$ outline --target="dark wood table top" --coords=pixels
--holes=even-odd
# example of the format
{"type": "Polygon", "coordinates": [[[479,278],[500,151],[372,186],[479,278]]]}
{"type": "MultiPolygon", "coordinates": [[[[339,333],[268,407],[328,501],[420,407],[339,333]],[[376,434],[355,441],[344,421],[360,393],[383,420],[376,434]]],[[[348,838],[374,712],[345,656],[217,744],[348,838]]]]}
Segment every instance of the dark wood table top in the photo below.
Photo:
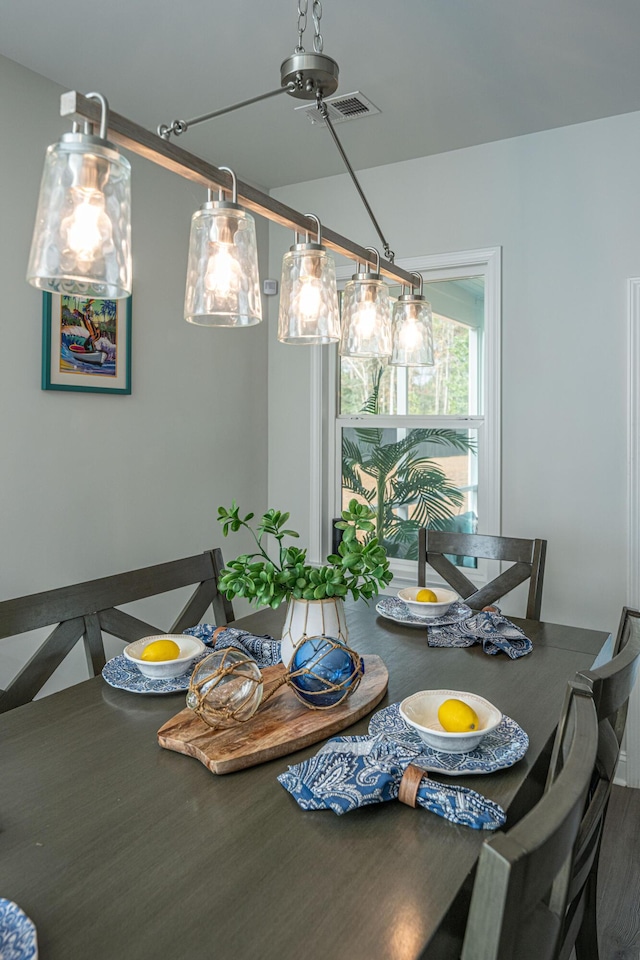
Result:
{"type": "MultiPolygon", "coordinates": [[[[222,960],[408,960],[419,957],[436,932],[473,867],[486,834],[449,823],[432,814],[393,802],[367,807],[339,818],[329,811],[303,812],[275,779],[289,765],[315,753],[317,746],[245,771],[217,778],[196,760],[158,747],[157,729],[184,706],[184,694],[159,697],[132,695],[96,678],[0,716],[0,895],[16,901],[36,924],[42,960],[178,960],[209,956],[222,960]]],[[[601,632],[518,620],[534,643],[533,653],[519,660],[484,655],[480,647],[461,649],[427,648],[424,631],[400,626],[377,616],[374,608],[361,603],[347,607],[351,645],[361,652],[381,655],[390,671],[389,691],[380,707],[425,688],[470,689],[488,698],[526,729],[531,743],[526,757],[508,771],[458,780],[511,809],[555,728],[566,682],[576,670],[590,666],[607,636],[601,632]]],[[[278,636],[284,611],[263,611],[237,622],[247,629],[278,636]]],[[[348,732],[366,734],[367,717],[348,732]]]]}

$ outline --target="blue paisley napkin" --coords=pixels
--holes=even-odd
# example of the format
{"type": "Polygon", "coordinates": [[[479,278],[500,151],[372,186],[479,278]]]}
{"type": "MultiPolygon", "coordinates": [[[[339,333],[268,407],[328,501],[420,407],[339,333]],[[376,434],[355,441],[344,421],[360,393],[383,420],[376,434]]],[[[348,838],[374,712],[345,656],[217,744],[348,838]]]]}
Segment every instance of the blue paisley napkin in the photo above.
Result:
{"type": "MultiPolygon", "coordinates": [[[[309,760],[291,767],[277,779],[304,810],[330,809],[339,815],[365,805],[397,799],[400,785],[405,770],[421,750],[393,740],[384,733],[371,737],[337,737],[329,741],[309,760]]],[[[451,784],[444,785],[429,779],[426,773],[419,786],[416,804],[452,822],[478,829],[495,830],[505,823],[505,814],[501,807],[471,789],[451,784]]]]}
{"type": "Polygon", "coordinates": [[[484,611],[471,616],[464,615],[471,612],[469,607],[460,602],[455,602],[443,617],[429,619],[412,614],[410,609],[400,598],[384,597],[378,604],[378,610],[393,619],[424,625],[427,629],[428,646],[439,647],[467,647],[482,642],[484,652],[491,656],[503,651],[513,660],[532,652],[533,646],[522,630],[501,614],[498,607],[494,607],[494,612],[484,611]]]}
{"type": "Polygon", "coordinates": [[[268,635],[261,636],[252,634],[239,628],[229,627],[219,628],[212,624],[201,624],[187,629],[183,632],[196,637],[213,651],[228,647],[233,647],[246,653],[256,660],[259,667],[271,666],[281,662],[281,643],[268,635]]]}
{"type": "Polygon", "coordinates": [[[521,629],[500,613],[481,612],[472,617],[449,625],[428,628],[428,645],[436,647],[465,647],[482,642],[484,652],[492,656],[502,651],[514,660],[531,652],[534,646],[521,629]]]}

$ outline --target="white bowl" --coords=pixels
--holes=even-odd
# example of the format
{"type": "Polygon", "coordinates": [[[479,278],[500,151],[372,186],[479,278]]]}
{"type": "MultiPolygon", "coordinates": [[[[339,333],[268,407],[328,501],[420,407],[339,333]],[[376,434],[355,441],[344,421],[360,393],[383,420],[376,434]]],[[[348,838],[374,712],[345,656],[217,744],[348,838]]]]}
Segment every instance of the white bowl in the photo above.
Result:
{"type": "Polygon", "coordinates": [[[198,638],[188,635],[159,635],[143,638],[127,645],[123,652],[125,657],[136,665],[144,676],[154,679],[166,679],[178,677],[187,671],[195,658],[205,650],[205,645],[198,638]],[[141,654],[148,644],[159,640],[173,640],[180,648],[180,656],[172,660],[160,661],[148,661],[141,659],[141,654]]]}
{"type": "Polygon", "coordinates": [[[447,611],[453,602],[458,599],[458,594],[451,590],[441,588],[416,586],[402,589],[398,591],[398,597],[407,604],[413,614],[421,617],[430,618],[443,616],[447,611]],[[433,602],[416,601],[416,596],[421,589],[431,589],[436,595],[439,601],[433,602]]]}
{"type": "Polygon", "coordinates": [[[502,719],[502,712],[487,700],[474,693],[443,689],[416,692],[402,701],[399,708],[402,717],[418,734],[424,743],[434,749],[448,753],[466,753],[476,748],[485,736],[497,728],[502,719]],[[458,733],[448,732],[444,730],[438,720],[438,709],[446,699],[458,699],[470,705],[478,715],[479,723],[478,730],[458,733]]]}

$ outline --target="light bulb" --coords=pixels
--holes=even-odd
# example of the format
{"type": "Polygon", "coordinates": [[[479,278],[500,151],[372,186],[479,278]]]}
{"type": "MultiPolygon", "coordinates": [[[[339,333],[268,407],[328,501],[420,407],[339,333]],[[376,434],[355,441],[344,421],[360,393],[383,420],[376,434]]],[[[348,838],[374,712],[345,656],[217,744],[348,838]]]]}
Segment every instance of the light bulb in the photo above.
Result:
{"type": "Polygon", "coordinates": [[[374,331],[378,317],[378,311],[377,304],[371,301],[367,301],[358,305],[356,321],[357,331],[360,337],[365,338],[370,338],[374,331]]]}
{"type": "Polygon", "coordinates": [[[232,255],[230,251],[232,244],[224,243],[212,243],[213,251],[209,258],[205,275],[205,287],[208,292],[224,298],[236,295],[241,285],[242,273],[236,257],[232,255]]]}
{"type": "Polygon", "coordinates": [[[320,285],[316,278],[305,277],[300,279],[300,289],[297,298],[297,309],[304,323],[308,323],[317,321],[322,299],[320,285]]]}
{"type": "Polygon", "coordinates": [[[418,345],[419,335],[415,320],[412,318],[405,322],[399,334],[399,341],[400,345],[403,349],[408,350],[415,348],[418,345]]]}
{"type": "Polygon", "coordinates": [[[111,222],[105,212],[104,196],[100,191],[83,188],[72,188],[71,192],[73,205],[73,211],[61,222],[61,233],[69,250],[74,254],[79,262],[90,263],[101,249],[104,242],[111,240],[111,222]]]}

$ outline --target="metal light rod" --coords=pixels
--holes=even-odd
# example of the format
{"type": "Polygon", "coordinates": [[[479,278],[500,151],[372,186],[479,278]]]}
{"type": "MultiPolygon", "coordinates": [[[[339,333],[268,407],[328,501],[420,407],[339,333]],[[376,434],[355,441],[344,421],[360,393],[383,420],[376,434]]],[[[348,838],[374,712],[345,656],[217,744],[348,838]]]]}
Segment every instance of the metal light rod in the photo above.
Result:
{"type": "MultiPolygon", "coordinates": [[[[208,188],[213,185],[229,191],[231,187],[231,175],[221,171],[215,166],[120,115],[109,111],[108,136],[110,140],[172,172],[208,188]]],[[[250,185],[238,180],[237,185],[238,202],[245,208],[294,231],[303,232],[309,231],[309,219],[302,213],[274,199],[250,185]]],[[[77,91],[70,91],[61,96],[60,116],[79,119],[99,125],[101,110],[100,105],[96,101],[90,100],[77,91]]],[[[370,262],[370,255],[366,248],[323,226],[323,241],[325,245],[340,254],[361,263],[370,262]]],[[[409,287],[413,286],[412,274],[393,263],[381,258],[379,271],[387,277],[409,287]]]]}
{"type": "MultiPolygon", "coordinates": [[[[288,86],[283,86],[270,91],[245,100],[186,121],[180,120],[173,121],[170,125],[160,123],[157,128],[158,135],[167,140],[172,134],[178,136],[184,133],[191,127],[201,123],[229,113],[244,107],[278,95],[284,93],[289,93],[290,90],[288,86]]],[[[291,84],[289,86],[292,87],[295,85],[291,84]]]]}
{"type": "Polygon", "coordinates": [[[327,126],[342,159],[379,237],[383,245],[385,256],[388,258],[389,262],[393,262],[395,254],[390,249],[389,245],[381,229],[346,153],[330,119],[327,107],[322,97],[318,97],[317,106],[327,126]]]}

